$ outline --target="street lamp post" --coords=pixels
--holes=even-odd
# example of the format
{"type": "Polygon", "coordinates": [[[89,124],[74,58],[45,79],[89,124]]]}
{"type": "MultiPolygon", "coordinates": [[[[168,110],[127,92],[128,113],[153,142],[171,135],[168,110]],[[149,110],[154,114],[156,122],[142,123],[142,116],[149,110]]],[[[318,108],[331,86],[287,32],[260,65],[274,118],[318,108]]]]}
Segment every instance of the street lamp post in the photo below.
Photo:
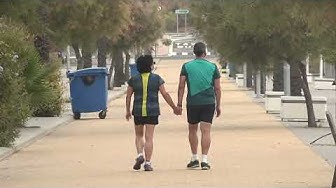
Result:
{"type": "Polygon", "coordinates": [[[284,70],[283,75],[284,73],[284,90],[285,96],[290,96],[291,94],[291,87],[290,83],[291,85],[290,76],[290,65],[286,62],[285,61],[283,65],[284,70]]]}
{"type": "Polygon", "coordinates": [[[320,70],[319,69],[320,75],[318,76],[322,79],[324,75],[324,64],[323,57],[324,56],[320,55],[320,64],[319,68],[320,70]]]}
{"type": "Polygon", "coordinates": [[[176,30],[178,34],[179,32],[179,21],[178,17],[179,19],[179,14],[176,14],[177,18],[177,29],[176,30]]]}
{"type": "Polygon", "coordinates": [[[187,33],[187,27],[186,29],[187,23],[187,14],[185,14],[185,33],[187,33]]]}

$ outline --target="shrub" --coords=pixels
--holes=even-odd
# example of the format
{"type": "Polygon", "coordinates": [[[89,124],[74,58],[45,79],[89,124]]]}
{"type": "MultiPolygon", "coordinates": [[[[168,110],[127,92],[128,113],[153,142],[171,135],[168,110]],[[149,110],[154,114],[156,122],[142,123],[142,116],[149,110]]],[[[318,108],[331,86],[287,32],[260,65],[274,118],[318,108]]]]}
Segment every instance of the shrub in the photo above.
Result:
{"type": "Polygon", "coordinates": [[[30,107],[33,116],[43,117],[47,117],[58,116],[61,114],[63,102],[62,97],[62,89],[60,80],[59,65],[56,61],[50,64],[44,65],[39,61],[39,55],[35,52],[31,54],[26,67],[24,71],[25,85],[28,94],[30,99],[30,107]]]}
{"type": "Polygon", "coordinates": [[[42,74],[40,78],[36,79],[35,82],[39,83],[40,87],[34,88],[34,92],[32,92],[31,99],[31,105],[33,112],[33,116],[42,117],[48,117],[59,116],[62,111],[64,102],[63,95],[63,89],[61,83],[61,79],[59,69],[59,64],[55,62],[49,65],[42,66],[42,74]]]}
{"type": "Polygon", "coordinates": [[[30,115],[39,116],[55,116],[60,115],[63,103],[62,96],[62,89],[60,81],[59,64],[55,63],[51,63],[45,66],[41,63],[39,55],[34,47],[32,37],[23,26],[14,23],[1,17],[0,20],[0,65],[4,69],[0,74],[0,147],[7,147],[12,145],[19,133],[19,127],[22,127],[30,115]]]}
{"type": "Polygon", "coordinates": [[[25,90],[24,84],[25,82],[22,76],[26,64],[25,57],[28,52],[29,47],[27,39],[28,35],[22,27],[18,27],[14,24],[3,19],[0,19],[0,66],[4,67],[0,77],[0,147],[6,147],[11,146],[15,139],[19,134],[19,130],[18,128],[24,124],[30,114],[29,105],[29,99],[25,90]]]}
{"type": "Polygon", "coordinates": [[[162,44],[166,46],[170,46],[172,44],[172,40],[170,39],[163,39],[162,42],[162,44]]]}

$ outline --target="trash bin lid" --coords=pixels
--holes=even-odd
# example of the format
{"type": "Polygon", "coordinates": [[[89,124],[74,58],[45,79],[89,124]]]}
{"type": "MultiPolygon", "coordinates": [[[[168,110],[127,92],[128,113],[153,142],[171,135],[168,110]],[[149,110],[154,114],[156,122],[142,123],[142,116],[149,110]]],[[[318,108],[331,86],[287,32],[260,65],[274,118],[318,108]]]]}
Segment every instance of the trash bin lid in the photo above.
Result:
{"type": "Polygon", "coordinates": [[[100,74],[107,75],[108,73],[108,69],[104,67],[96,67],[94,68],[89,68],[78,70],[79,71],[69,72],[67,73],[67,77],[77,77],[89,75],[102,75],[100,74]]]}

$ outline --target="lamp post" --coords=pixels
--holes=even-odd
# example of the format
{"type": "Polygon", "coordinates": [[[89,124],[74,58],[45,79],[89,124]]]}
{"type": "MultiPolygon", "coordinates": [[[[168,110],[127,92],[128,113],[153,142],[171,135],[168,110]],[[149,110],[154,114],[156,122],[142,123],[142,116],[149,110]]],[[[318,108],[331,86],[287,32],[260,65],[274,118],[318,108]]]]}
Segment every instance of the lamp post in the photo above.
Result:
{"type": "Polygon", "coordinates": [[[283,71],[284,77],[284,90],[285,96],[290,96],[291,94],[291,87],[290,83],[291,85],[290,74],[290,65],[286,62],[285,61],[283,65],[284,67],[284,73],[283,71]]]}
{"type": "Polygon", "coordinates": [[[177,28],[176,26],[177,30],[176,28],[177,33],[179,33],[179,21],[178,17],[179,19],[179,14],[176,14],[177,18],[177,28]]]}
{"type": "Polygon", "coordinates": [[[187,33],[187,27],[186,29],[187,23],[187,14],[185,14],[185,33],[187,33]]]}
{"type": "Polygon", "coordinates": [[[324,64],[323,57],[324,56],[320,55],[320,64],[319,68],[320,70],[319,69],[320,74],[319,77],[322,78],[323,78],[324,74],[324,64]]]}

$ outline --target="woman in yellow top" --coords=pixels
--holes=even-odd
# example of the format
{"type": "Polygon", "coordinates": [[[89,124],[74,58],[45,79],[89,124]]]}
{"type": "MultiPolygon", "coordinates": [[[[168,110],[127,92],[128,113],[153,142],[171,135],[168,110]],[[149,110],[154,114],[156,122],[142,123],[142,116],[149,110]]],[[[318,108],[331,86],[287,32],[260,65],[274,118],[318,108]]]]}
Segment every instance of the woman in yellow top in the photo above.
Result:
{"type": "Polygon", "coordinates": [[[165,89],[163,79],[158,75],[151,72],[153,68],[154,63],[153,59],[151,55],[147,55],[139,57],[136,61],[137,67],[140,74],[133,76],[128,82],[127,94],[126,99],[126,119],[129,120],[134,115],[135,135],[135,142],[137,153],[136,161],[133,167],[134,170],[139,170],[145,161],[144,168],[145,171],[152,171],[151,159],[153,148],[153,137],[155,125],[159,124],[158,119],[159,114],[160,116],[159,101],[158,92],[160,92],[165,100],[170,106],[174,111],[175,114],[180,114],[178,109],[165,89]],[[134,93],[133,109],[131,114],[130,108],[131,98],[134,93]],[[143,151],[146,154],[143,157],[143,151]],[[145,134],[145,140],[144,137],[144,132],[145,134]]]}

